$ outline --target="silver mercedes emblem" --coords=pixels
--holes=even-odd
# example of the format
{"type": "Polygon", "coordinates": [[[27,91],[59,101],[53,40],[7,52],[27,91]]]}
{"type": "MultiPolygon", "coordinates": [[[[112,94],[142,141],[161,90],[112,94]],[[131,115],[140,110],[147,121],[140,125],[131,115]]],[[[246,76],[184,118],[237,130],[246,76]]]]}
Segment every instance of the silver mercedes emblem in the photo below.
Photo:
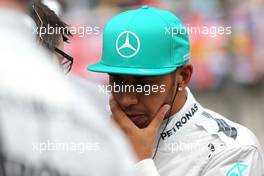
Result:
{"type": "Polygon", "coordinates": [[[130,58],[136,55],[140,49],[140,41],[137,35],[134,33],[130,31],[123,31],[118,37],[116,41],[116,49],[118,53],[121,57],[128,58],[130,58]],[[130,50],[129,54],[124,54],[126,53],[121,51],[125,49],[126,49],[130,50]],[[125,36],[125,41],[121,41],[125,36]],[[132,45],[131,40],[135,41],[132,45]]]}

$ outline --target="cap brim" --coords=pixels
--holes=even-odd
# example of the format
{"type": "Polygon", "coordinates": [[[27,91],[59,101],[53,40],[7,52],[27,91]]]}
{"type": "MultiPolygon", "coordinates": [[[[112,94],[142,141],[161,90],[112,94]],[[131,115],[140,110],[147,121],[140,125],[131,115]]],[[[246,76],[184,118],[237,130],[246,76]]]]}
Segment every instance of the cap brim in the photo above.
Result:
{"type": "Polygon", "coordinates": [[[133,68],[125,67],[127,68],[121,67],[116,67],[105,65],[101,63],[96,63],[98,64],[94,64],[87,67],[88,70],[96,72],[107,73],[117,74],[128,75],[140,75],[149,76],[162,75],[170,73],[176,70],[178,68],[174,66],[175,67],[157,68],[147,68],[149,69],[141,68],[133,68]]]}

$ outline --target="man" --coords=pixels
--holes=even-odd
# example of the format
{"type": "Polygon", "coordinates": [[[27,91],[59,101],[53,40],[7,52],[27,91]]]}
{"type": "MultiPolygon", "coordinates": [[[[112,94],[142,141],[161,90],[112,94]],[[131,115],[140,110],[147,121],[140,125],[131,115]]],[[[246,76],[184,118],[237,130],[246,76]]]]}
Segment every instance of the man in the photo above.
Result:
{"type": "Polygon", "coordinates": [[[64,52],[64,42],[68,43],[69,42],[69,38],[73,35],[70,33],[69,26],[60,19],[51,9],[41,2],[37,1],[36,2],[35,1],[30,9],[29,14],[32,18],[34,21],[36,25],[35,31],[36,37],[38,42],[52,54],[53,54],[54,60],[56,62],[63,68],[65,73],[67,73],[71,70],[73,62],[73,58],[64,52]]]}
{"type": "Polygon", "coordinates": [[[112,117],[125,133],[129,139],[140,161],[136,166],[143,176],[221,176],[240,176],[245,175],[263,176],[263,158],[261,148],[255,136],[247,128],[235,123],[212,111],[204,108],[196,101],[188,87],[193,68],[189,63],[190,45],[186,29],[180,20],[170,12],[144,6],[138,9],[127,11],[116,16],[105,26],[103,37],[103,50],[101,62],[87,67],[91,71],[108,73],[113,96],[110,101],[112,117]]]}
{"type": "Polygon", "coordinates": [[[70,39],[73,36],[70,32],[69,26],[58,17],[54,11],[53,11],[47,6],[41,2],[36,1],[30,9],[29,13],[36,25],[36,35],[38,43],[46,49],[47,49],[52,56],[54,62],[60,67],[62,72],[69,75],[67,77],[76,87],[81,95],[83,97],[90,102],[94,102],[90,105],[95,111],[101,105],[100,111],[103,117],[106,117],[109,113],[109,109],[107,105],[108,100],[106,95],[99,92],[98,89],[101,85],[85,80],[79,77],[76,77],[68,73],[70,72],[72,67],[74,63],[74,58],[67,54],[64,50],[64,43],[69,43],[70,39]],[[103,108],[101,107],[103,103],[103,108]]]}
{"type": "Polygon", "coordinates": [[[0,32],[0,47],[1,51],[0,64],[0,161],[0,176],[28,175],[71,175],[78,176],[97,175],[95,176],[108,175],[130,175],[131,171],[130,165],[133,163],[133,158],[127,148],[119,133],[100,118],[103,115],[97,112],[89,105],[94,104],[88,100],[84,100],[74,85],[68,82],[63,74],[53,65],[49,56],[36,43],[34,39],[32,28],[33,23],[26,14],[26,9],[31,6],[27,0],[0,0],[0,21],[1,25],[0,32]]]}

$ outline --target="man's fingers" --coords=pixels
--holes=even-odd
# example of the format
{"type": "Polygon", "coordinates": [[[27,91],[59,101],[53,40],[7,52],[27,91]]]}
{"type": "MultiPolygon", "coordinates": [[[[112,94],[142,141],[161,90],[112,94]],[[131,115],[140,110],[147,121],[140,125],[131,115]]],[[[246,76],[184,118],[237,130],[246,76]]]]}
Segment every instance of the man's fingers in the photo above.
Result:
{"type": "Polygon", "coordinates": [[[110,108],[112,113],[112,117],[119,126],[123,129],[131,127],[135,126],[134,125],[122,110],[118,104],[112,96],[110,99],[109,105],[110,103],[110,108]]]}
{"type": "Polygon", "coordinates": [[[170,108],[170,105],[166,104],[167,105],[163,105],[160,109],[156,115],[153,119],[149,127],[156,129],[159,129],[164,119],[166,114],[170,108]]]}

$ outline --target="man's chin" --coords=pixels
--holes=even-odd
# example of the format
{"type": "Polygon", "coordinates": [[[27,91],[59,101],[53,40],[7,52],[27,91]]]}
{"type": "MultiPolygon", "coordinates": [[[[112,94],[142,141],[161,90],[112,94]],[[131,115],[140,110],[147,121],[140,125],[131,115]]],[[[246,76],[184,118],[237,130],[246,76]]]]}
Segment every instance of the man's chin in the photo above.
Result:
{"type": "Polygon", "coordinates": [[[146,123],[137,123],[133,122],[138,128],[143,129],[147,127],[149,125],[146,123]]]}

